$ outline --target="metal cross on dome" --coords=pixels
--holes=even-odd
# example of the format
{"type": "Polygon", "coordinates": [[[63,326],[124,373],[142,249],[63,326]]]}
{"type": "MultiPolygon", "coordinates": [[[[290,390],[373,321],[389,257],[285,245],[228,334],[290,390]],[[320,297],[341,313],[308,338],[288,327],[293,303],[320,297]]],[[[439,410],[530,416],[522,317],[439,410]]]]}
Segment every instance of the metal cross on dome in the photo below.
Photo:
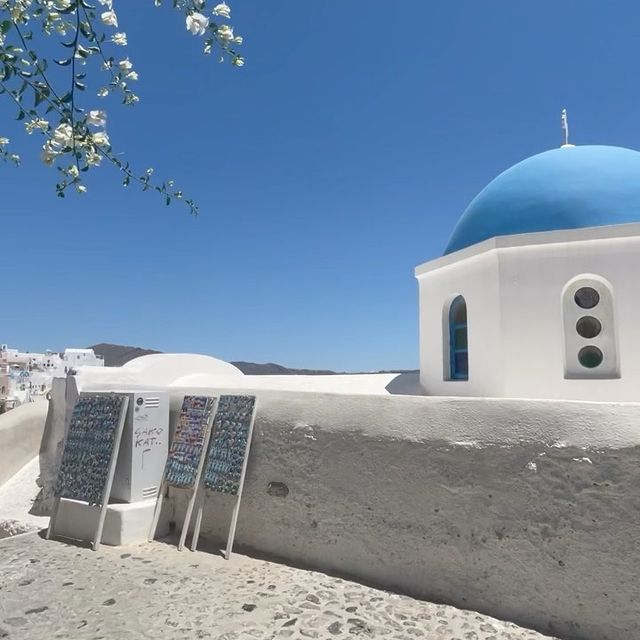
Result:
{"type": "Polygon", "coordinates": [[[562,109],[561,118],[562,127],[564,135],[564,142],[563,146],[569,146],[569,131],[568,116],[566,108],[562,109]]]}

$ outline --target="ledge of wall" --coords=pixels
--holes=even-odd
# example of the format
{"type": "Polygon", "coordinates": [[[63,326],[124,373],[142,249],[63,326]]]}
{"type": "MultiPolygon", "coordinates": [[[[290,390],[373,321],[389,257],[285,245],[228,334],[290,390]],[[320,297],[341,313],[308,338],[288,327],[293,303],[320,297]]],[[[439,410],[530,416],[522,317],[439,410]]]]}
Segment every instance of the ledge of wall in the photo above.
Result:
{"type": "Polygon", "coordinates": [[[20,406],[0,415],[0,486],[4,483],[32,459],[38,455],[41,439],[43,434],[48,405],[47,401],[40,401],[20,406]]]}
{"type": "MultiPolygon", "coordinates": [[[[640,606],[636,581],[640,571],[640,429],[640,405],[582,402],[382,397],[339,397],[319,394],[259,393],[258,415],[236,538],[237,546],[314,569],[327,571],[412,595],[490,614],[549,634],[579,640],[625,640],[640,637],[640,606]]],[[[207,495],[202,535],[223,545],[234,501],[230,497],[207,495]]],[[[186,503],[184,492],[172,492],[178,524],[183,520],[186,503]]],[[[194,390],[175,390],[174,411],[183,394],[194,390]]]]}

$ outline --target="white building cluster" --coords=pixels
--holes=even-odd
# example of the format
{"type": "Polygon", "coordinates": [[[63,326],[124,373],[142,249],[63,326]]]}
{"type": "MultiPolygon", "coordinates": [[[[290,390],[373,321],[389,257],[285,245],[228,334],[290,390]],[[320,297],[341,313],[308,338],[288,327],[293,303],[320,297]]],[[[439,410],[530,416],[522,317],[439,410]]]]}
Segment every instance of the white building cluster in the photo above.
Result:
{"type": "Polygon", "coordinates": [[[54,378],[66,376],[69,371],[80,366],[104,366],[104,361],[101,356],[96,355],[92,349],[66,349],[63,354],[48,351],[41,353],[21,352],[17,349],[10,348],[4,343],[0,348],[0,412],[8,410],[20,405],[34,401],[39,398],[47,397],[54,378]]]}

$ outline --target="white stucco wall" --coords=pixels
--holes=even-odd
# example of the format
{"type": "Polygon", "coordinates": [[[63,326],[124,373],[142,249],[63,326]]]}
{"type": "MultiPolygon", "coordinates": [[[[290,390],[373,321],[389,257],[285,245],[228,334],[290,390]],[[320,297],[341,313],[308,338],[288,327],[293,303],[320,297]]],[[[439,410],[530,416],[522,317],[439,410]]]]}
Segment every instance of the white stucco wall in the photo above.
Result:
{"type": "MultiPolygon", "coordinates": [[[[637,274],[640,270],[640,224],[593,229],[527,234],[494,239],[433,261],[416,269],[420,293],[421,381],[428,394],[628,401],[640,399],[640,334],[636,326],[640,311],[640,298],[637,294],[637,274]],[[594,379],[565,379],[565,330],[562,311],[562,292],[569,281],[582,274],[595,274],[612,284],[615,336],[619,353],[619,378],[597,380],[598,370],[593,369],[594,379]],[[462,293],[467,301],[469,342],[469,382],[443,381],[441,361],[446,338],[438,325],[442,316],[442,306],[454,293],[462,293]]],[[[570,337],[578,345],[596,344],[609,354],[608,345],[599,339],[583,340],[574,332],[570,337]]]]}
{"type": "Polygon", "coordinates": [[[0,486],[37,455],[44,430],[48,407],[48,403],[42,399],[35,402],[26,404],[0,415],[0,486]]]}
{"type": "Polygon", "coordinates": [[[419,278],[420,348],[421,383],[428,395],[500,396],[503,384],[503,365],[501,355],[501,331],[499,275],[499,265],[495,253],[488,252],[443,267],[419,278]],[[449,340],[448,311],[450,304],[457,295],[462,295],[466,300],[468,318],[469,376],[467,380],[446,380],[449,357],[447,345],[449,340]]]}
{"type": "Polygon", "coordinates": [[[52,397],[40,448],[40,484],[42,488],[36,506],[38,513],[48,514],[52,504],[56,475],[62,452],[64,439],[74,406],[81,392],[102,391],[166,390],[175,397],[180,396],[180,389],[188,387],[214,388],[221,392],[225,390],[252,393],[266,389],[297,391],[317,393],[361,394],[365,395],[412,394],[419,390],[417,382],[411,374],[380,374],[297,376],[245,376],[232,365],[210,357],[191,354],[160,354],[141,357],[122,367],[80,367],[74,376],[53,379],[52,397]]]}
{"type": "Polygon", "coordinates": [[[410,374],[382,373],[316,375],[245,375],[234,365],[212,357],[196,354],[174,354],[169,353],[147,355],[133,360],[120,367],[79,367],[74,377],[78,390],[99,390],[118,389],[124,387],[141,389],[192,386],[226,388],[268,389],[298,391],[358,394],[422,393],[410,374]]]}
{"type": "MultiPolygon", "coordinates": [[[[389,394],[387,387],[401,374],[393,373],[389,374],[307,375],[244,375],[241,380],[242,386],[253,389],[266,389],[296,391],[356,394],[389,394]]],[[[200,374],[182,376],[170,385],[177,387],[197,387],[238,388],[239,380],[237,376],[227,376],[223,377],[200,374]]]]}
{"type": "MultiPolygon", "coordinates": [[[[381,396],[356,396],[258,391],[257,421],[236,537],[238,547],[433,600],[495,615],[554,635],[579,640],[627,640],[640,636],[640,604],[636,579],[640,569],[639,496],[640,470],[640,404],[381,396]]],[[[230,497],[207,495],[202,535],[223,545],[233,504],[230,497]]],[[[186,495],[172,490],[178,524],[185,515],[186,495]]],[[[183,389],[174,391],[173,410],[177,411],[183,393],[214,391],[183,389]]]]}
{"type": "MultiPolygon", "coordinates": [[[[207,386],[171,388],[171,411],[174,428],[184,394],[251,393],[258,397],[256,425],[236,539],[238,547],[422,597],[488,613],[555,635],[578,640],[627,640],[640,636],[640,602],[636,580],[640,570],[640,427],[640,404],[561,401],[332,394],[207,386]]],[[[202,536],[220,544],[226,536],[232,504],[228,497],[208,495],[202,536]]],[[[53,394],[59,418],[63,421],[77,391],[72,377],[66,392],[53,394]]],[[[176,522],[182,522],[186,501],[184,493],[171,490],[176,522]]],[[[41,452],[50,459],[59,448],[50,433],[41,452]]],[[[48,424],[57,424],[53,406],[48,424]]],[[[54,468],[51,460],[42,467],[54,468]]]]}
{"type": "MultiPolygon", "coordinates": [[[[640,268],[640,236],[546,244],[500,250],[500,285],[505,359],[505,378],[504,395],[514,397],[581,398],[595,400],[640,400],[640,332],[637,327],[640,313],[637,278],[640,268]],[[564,330],[561,311],[561,293],[568,280],[585,273],[597,275],[609,281],[613,288],[614,319],[620,356],[620,378],[602,379],[564,379],[564,330]]],[[[584,344],[595,344],[597,340],[583,340],[584,344]]]]}

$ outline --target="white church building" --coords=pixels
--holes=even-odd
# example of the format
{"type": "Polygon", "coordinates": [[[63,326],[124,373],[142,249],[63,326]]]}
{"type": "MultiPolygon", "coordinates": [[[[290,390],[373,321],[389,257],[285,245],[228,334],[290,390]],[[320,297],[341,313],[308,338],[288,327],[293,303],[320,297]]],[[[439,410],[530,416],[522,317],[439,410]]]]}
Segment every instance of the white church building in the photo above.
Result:
{"type": "Polygon", "coordinates": [[[640,394],[640,152],[612,146],[566,146],[525,159],[495,178],[470,204],[455,226],[444,255],[415,268],[419,287],[420,349],[420,382],[427,395],[622,401],[635,401],[640,394]]]}

